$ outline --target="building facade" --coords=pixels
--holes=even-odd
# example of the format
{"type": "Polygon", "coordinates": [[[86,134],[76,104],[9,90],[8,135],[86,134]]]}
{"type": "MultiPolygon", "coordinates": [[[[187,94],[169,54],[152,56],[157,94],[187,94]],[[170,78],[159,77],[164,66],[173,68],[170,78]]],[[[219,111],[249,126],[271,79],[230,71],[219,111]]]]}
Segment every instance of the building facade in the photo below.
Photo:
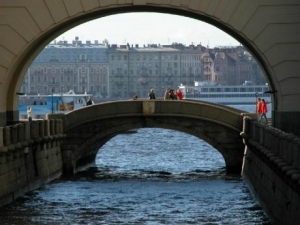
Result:
{"type": "Polygon", "coordinates": [[[251,83],[258,85],[263,85],[267,82],[264,74],[256,60],[252,56],[243,46],[239,46],[235,47],[222,47],[210,49],[206,48],[202,48],[202,73],[203,75],[201,81],[210,81],[214,82],[218,85],[243,85],[247,81],[251,81],[251,83]]]}
{"type": "Polygon", "coordinates": [[[90,92],[96,95],[105,97],[108,96],[108,78],[107,47],[104,45],[97,42],[92,43],[89,41],[82,43],[77,37],[71,44],[63,40],[57,43],[49,44],[38,56],[33,62],[29,68],[24,78],[23,83],[20,91],[27,94],[46,94],[67,92],[67,91],[72,90],[78,93],[90,92]]]}
{"type": "Polygon", "coordinates": [[[64,41],[55,42],[48,45],[38,56],[33,62],[29,68],[24,78],[20,92],[27,94],[41,94],[62,93],[72,90],[76,93],[82,93],[87,92],[95,96],[95,100],[102,98],[125,99],[129,99],[136,95],[143,98],[147,97],[150,89],[154,89],[157,97],[162,97],[167,88],[177,89],[180,84],[192,86],[196,82],[210,82],[219,85],[241,85],[246,81],[250,81],[254,84],[266,84],[264,75],[258,64],[248,52],[242,46],[234,47],[209,49],[199,45],[192,45],[186,46],[182,44],[174,43],[170,45],[158,45],[154,44],[141,46],[135,45],[120,45],[87,41],[84,43],[76,37],[71,43],[64,41]]]}
{"type": "Polygon", "coordinates": [[[119,47],[113,45],[108,48],[109,66],[110,75],[109,76],[110,96],[116,98],[125,98],[129,96],[137,95],[141,97],[147,97],[150,89],[155,89],[156,95],[162,97],[167,88],[176,89],[182,83],[194,84],[201,76],[201,49],[196,46],[192,46],[186,47],[179,44],[174,44],[169,46],[151,45],[140,47],[138,45],[132,46],[126,45],[122,45],[119,47]]]}

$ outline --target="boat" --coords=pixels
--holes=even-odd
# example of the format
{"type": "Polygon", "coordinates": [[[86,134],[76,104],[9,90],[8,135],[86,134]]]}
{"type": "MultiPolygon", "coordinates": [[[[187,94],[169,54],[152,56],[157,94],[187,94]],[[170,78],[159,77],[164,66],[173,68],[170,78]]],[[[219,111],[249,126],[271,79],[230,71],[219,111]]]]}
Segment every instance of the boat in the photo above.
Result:
{"type": "Polygon", "coordinates": [[[68,91],[70,92],[65,93],[46,95],[29,95],[23,94],[25,95],[19,95],[19,119],[27,119],[27,107],[30,106],[32,110],[31,114],[33,119],[46,119],[46,114],[61,113],[66,113],[86,106],[88,99],[91,95],[86,93],[82,94],[77,94],[72,90],[68,91]]]}
{"type": "Polygon", "coordinates": [[[216,85],[208,83],[195,82],[195,86],[187,86],[180,84],[179,88],[184,95],[184,99],[189,100],[189,99],[194,100],[198,100],[216,103],[221,104],[231,105],[236,104],[256,104],[257,98],[265,99],[266,102],[271,103],[271,98],[270,94],[271,92],[268,85],[249,85],[249,82],[242,85],[216,85]]]}

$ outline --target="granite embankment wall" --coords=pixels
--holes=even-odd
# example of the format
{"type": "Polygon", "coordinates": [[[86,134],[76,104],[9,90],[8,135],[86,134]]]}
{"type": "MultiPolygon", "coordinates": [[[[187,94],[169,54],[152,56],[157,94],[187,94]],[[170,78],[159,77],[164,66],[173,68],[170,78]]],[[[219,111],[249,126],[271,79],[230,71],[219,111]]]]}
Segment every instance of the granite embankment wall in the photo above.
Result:
{"type": "Polygon", "coordinates": [[[66,137],[63,133],[62,120],[34,120],[36,121],[19,123],[11,126],[4,127],[0,127],[0,206],[10,203],[27,192],[35,189],[48,182],[61,176],[62,172],[62,162],[61,141],[66,137]]]}
{"type": "Polygon", "coordinates": [[[241,134],[244,138],[245,146],[246,144],[243,171],[243,175],[256,198],[273,221],[273,224],[278,224],[293,225],[300,222],[300,138],[292,134],[283,132],[277,129],[260,123],[245,116],[244,121],[244,130],[241,134]]]}
{"type": "MultiPolygon", "coordinates": [[[[295,224],[295,221],[300,221],[300,139],[299,137],[259,123],[245,114],[243,130],[241,134],[244,140],[245,146],[245,154],[242,173],[249,186],[256,198],[273,221],[273,224],[295,224]]],[[[61,119],[50,119],[48,120],[35,120],[37,121],[19,123],[15,125],[4,127],[0,127],[0,206],[10,203],[20,196],[39,187],[44,184],[61,176],[63,172],[64,156],[61,148],[62,142],[66,137],[63,130],[63,124],[61,119]]]]}

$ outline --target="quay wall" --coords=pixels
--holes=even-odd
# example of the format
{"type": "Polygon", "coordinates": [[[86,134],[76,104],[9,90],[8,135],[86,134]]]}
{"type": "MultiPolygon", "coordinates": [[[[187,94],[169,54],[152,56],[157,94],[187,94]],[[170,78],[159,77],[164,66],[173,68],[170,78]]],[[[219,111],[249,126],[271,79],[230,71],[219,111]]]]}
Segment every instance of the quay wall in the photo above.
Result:
{"type": "Polygon", "coordinates": [[[35,120],[31,122],[23,122],[10,126],[4,127],[0,127],[0,206],[10,203],[19,197],[30,191],[38,188],[42,185],[55,179],[62,175],[62,160],[61,143],[65,136],[63,133],[62,120],[35,120]]]}
{"type": "Polygon", "coordinates": [[[300,138],[295,135],[281,131],[275,128],[264,125],[248,117],[244,117],[244,128],[241,134],[244,139],[245,147],[245,154],[242,173],[251,190],[255,197],[273,222],[272,224],[281,224],[290,225],[295,224],[295,221],[300,221],[300,138]]]}
{"type": "MultiPolygon", "coordinates": [[[[244,114],[243,129],[241,133],[245,146],[244,158],[242,174],[255,197],[274,223],[272,224],[294,224],[295,221],[300,221],[300,137],[257,122],[255,116],[244,114]]],[[[0,206],[7,204],[26,193],[35,189],[59,177],[63,174],[64,165],[68,159],[63,151],[61,146],[66,136],[64,132],[62,119],[54,117],[46,120],[35,120],[31,122],[26,121],[10,126],[0,128],[0,206]]]]}

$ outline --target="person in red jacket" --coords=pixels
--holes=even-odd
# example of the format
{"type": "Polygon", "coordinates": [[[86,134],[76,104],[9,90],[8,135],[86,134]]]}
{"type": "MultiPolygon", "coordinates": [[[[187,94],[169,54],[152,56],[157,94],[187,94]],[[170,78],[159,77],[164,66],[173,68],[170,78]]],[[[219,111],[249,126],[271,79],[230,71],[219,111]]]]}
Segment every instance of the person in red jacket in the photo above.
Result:
{"type": "Polygon", "coordinates": [[[183,95],[183,94],[179,88],[176,93],[177,93],[177,98],[178,100],[182,100],[184,96],[183,95]]]}
{"type": "Polygon", "coordinates": [[[267,105],[267,104],[264,99],[262,99],[260,105],[261,103],[261,122],[263,118],[265,119],[265,123],[267,123],[267,118],[266,113],[268,112],[267,105]]]}

